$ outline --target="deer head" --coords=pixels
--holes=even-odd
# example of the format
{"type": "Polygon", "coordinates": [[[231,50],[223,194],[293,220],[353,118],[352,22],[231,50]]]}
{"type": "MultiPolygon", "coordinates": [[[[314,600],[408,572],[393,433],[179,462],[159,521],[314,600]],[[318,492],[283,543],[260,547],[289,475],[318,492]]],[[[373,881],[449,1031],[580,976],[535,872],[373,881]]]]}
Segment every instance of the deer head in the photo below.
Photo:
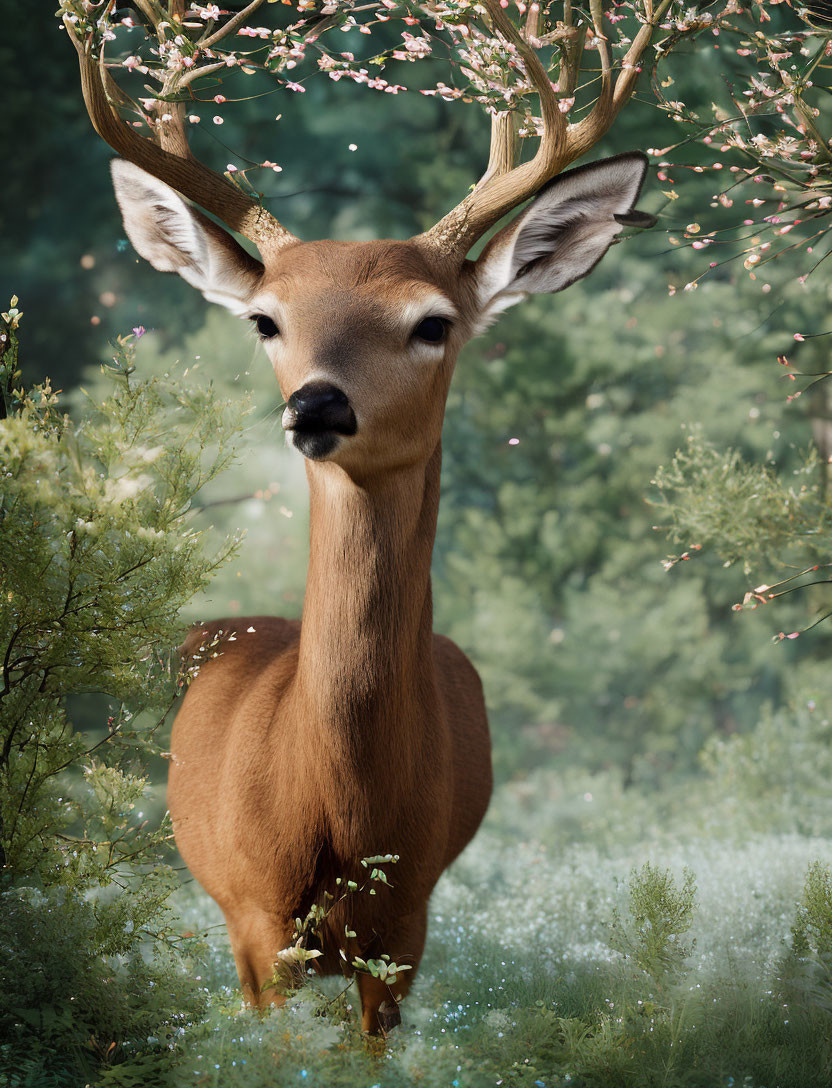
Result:
{"type": "Polygon", "coordinates": [[[273,366],[286,404],[282,422],[295,447],[310,460],[335,462],[355,478],[427,461],[439,442],[446,395],[460,347],[507,308],[529,294],[558,292],[590,272],[625,226],[648,226],[653,219],[635,210],[648,162],[641,153],[623,154],[564,173],[560,172],[604,134],[635,84],[631,66],[625,66],[613,87],[608,55],[602,47],[602,90],[592,113],[579,125],[567,125],[540,59],[495,0],[485,0],[494,30],[517,50],[540,99],[544,131],[535,158],[517,167],[505,116],[492,123],[492,149],[488,169],[474,191],[429,231],[407,241],[366,242],[300,241],[241,190],[194,159],[185,140],[182,111],[174,112],[153,143],[120,120],[111,76],[77,41],[85,100],[96,130],[120,153],[111,170],[127,234],[138,253],[159,270],[178,273],[206,297],[253,323],[273,366]],[[253,259],[228,233],[182,197],[190,198],[256,244],[262,260],[253,259]],[[493,237],[476,261],[466,257],[473,244],[502,218],[531,198],[527,206],[493,237]]]}

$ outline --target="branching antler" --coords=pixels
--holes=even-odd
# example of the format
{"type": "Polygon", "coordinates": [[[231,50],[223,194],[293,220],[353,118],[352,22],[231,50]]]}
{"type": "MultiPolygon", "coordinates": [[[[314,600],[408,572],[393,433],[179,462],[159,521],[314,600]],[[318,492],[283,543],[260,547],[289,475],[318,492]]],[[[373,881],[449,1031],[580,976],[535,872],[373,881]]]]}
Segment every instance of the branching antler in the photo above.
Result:
{"type": "Polygon", "coordinates": [[[476,240],[508,212],[536,193],[542,186],[598,142],[609,129],[636,86],[640,60],[651,41],[654,30],[673,0],[663,0],[654,11],[652,0],[645,0],[645,21],[624,58],[618,76],[613,80],[611,55],[604,30],[604,0],[590,0],[590,8],[600,61],[601,91],[589,115],[577,124],[568,124],[559,104],[559,92],[574,93],[578,78],[585,31],[575,32],[571,3],[564,4],[565,20],[563,29],[554,33],[564,41],[558,89],[552,84],[534,46],[544,44],[536,37],[537,15],[531,16],[523,34],[496,0],[482,0],[493,30],[519,55],[531,86],[540,99],[542,133],[536,154],[530,161],[516,166],[516,123],[511,112],[493,116],[491,149],[488,167],[476,187],[463,201],[420,238],[421,242],[456,256],[464,256],[476,240]]]}
{"type": "Polygon", "coordinates": [[[311,67],[337,81],[343,77],[377,91],[396,94],[408,88],[381,77],[387,65],[436,57],[433,49],[447,51],[450,67],[460,76],[453,87],[441,81],[420,93],[477,101],[491,112],[491,147],[486,170],[471,193],[418,241],[460,260],[480,236],[601,139],[634,91],[642,60],[663,17],[677,0],[627,0],[605,15],[605,0],[589,0],[579,8],[574,0],[562,0],[562,20],[553,19],[551,0],[460,0],[285,0],[290,10],[270,28],[247,25],[267,0],[252,0],[234,14],[192,0],[132,0],[151,40],[143,55],[107,64],[104,59],[105,42],[116,38],[115,24],[133,29],[133,20],[114,17],[115,0],[61,0],[65,23],[79,55],[84,95],[93,125],[118,153],[157,176],[263,247],[281,247],[294,238],[262,208],[243,171],[221,177],[196,160],[188,147],[186,104],[197,81],[204,77],[222,78],[222,69],[266,70],[291,92],[302,92],[311,67]],[[402,40],[368,58],[322,43],[330,29],[367,34],[394,19],[419,30],[418,37],[405,28],[402,40]],[[116,84],[111,73],[118,64],[144,72],[157,84],[149,99],[132,102],[116,84]],[[518,163],[521,137],[539,133],[539,145],[532,159],[518,163]],[[570,111],[579,95],[578,112],[588,108],[587,91],[595,100],[581,121],[569,124],[570,111]],[[599,58],[591,70],[581,66],[590,47],[599,58]],[[130,113],[148,123],[150,138],[142,134],[130,113]],[[238,39],[257,39],[257,46],[241,52],[238,39]],[[528,102],[539,100],[539,118],[532,115],[528,102]],[[641,24],[630,41],[634,20],[641,24]],[[549,68],[557,72],[556,84],[550,79],[549,68]],[[612,30],[625,16],[630,22],[612,30]]]}
{"type": "MultiPolygon", "coordinates": [[[[142,136],[121,116],[120,108],[128,104],[127,98],[116,83],[105,64],[103,41],[97,43],[93,31],[80,31],[66,14],[64,24],[78,54],[83,95],[88,114],[96,131],[121,157],[145,170],[219,218],[228,226],[253,241],[262,252],[279,248],[296,240],[259,202],[225,177],[215,172],[194,157],[188,143],[185,127],[185,104],[168,99],[183,86],[188,74],[173,74],[164,81],[159,103],[166,110],[154,126],[152,139],[142,136]]],[[[152,0],[137,0],[136,5],[160,41],[164,42],[168,22],[162,19],[152,0]]],[[[174,0],[169,12],[173,21],[181,21],[185,10],[185,0],[174,0]]],[[[255,0],[231,22],[239,25],[240,19],[253,13],[265,0],[255,0]]],[[[233,29],[229,22],[206,39],[216,43],[233,29]]],[[[206,66],[198,74],[206,74],[206,66]]]]}

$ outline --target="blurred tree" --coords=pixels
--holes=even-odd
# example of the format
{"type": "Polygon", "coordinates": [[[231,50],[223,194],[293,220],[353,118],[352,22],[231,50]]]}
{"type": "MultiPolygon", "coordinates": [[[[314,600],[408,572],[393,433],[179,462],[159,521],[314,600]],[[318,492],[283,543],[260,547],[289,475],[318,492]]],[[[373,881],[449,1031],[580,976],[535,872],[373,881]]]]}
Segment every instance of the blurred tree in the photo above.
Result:
{"type": "MultiPolygon", "coordinates": [[[[715,283],[674,297],[657,296],[657,278],[680,271],[675,260],[662,275],[654,238],[642,237],[623,245],[583,284],[576,284],[554,302],[528,302],[505,316],[500,325],[461,359],[449,406],[445,440],[445,487],[437,552],[437,622],[471,651],[484,676],[491,708],[497,713],[504,771],[562,752],[596,767],[611,764],[626,766],[631,776],[652,779],[671,769],[690,770],[707,735],[751,726],[764,700],[780,698],[795,657],[777,655],[759,624],[743,624],[729,609],[746,582],[742,571],[725,572],[707,556],[687,565],[682,582],[661,570],[666,544],[651,528],[661,517],[643,501],[655,468],[696,420],[715,442],[738,442],[747,458],[765,458],[790,473],[810,435],[800,412],[783,413],[776,368],[761,372],[758,363],[783,337],[757,284],[747,279],[730,283],[730,316],[719,305],[729,285],[715,283]]],[[[819,301],[817,292],[798,303],[810,310],[819,301]]],[[[699,542],[687,534],[685,548],[699,542]]],[[[806,656],[824,652],[818,644],[806,656]]]]}
{"type": "MultiPolygon", "coordinates": [[[[659,563],[667,547],[650,533],[657,516],[642,503],[656,464],[670,458],[686,423],[701,420],[713,442],[739,440],[743,457],[772,456],[791,472],[790,445],[805,446],[810,436],[800,403],[781,421],[775,374],[759,366],[783,348],[783,329],[800,327],[825,300],[773,268],[737,281],[729,267],[713,269],[698,291],[681,291],[704,270],[692,211],[712,202],[712,174],[690,170],[676,187],[662,173],[648,200],[675,241],[690,246],[664,252],[657,236],[627,242],[587,281],[558,299],[526,303],[465,354],[452,392],[446,431],[445,493],[436,559],[438,624],[471,652],[485,675],[504,774],[569,748],[570,758],[626,765],[631,779],[694,766],[700,744],[714,729],[729,732],[755,720],[761,700],[780,698],[792,661],[773,657],[757,626],[741,630],[726,608],[740,591],[738,574],[698,561],[688,583],[669,582],[659,563]]],[[[215,109],[210,101],[192,132],[198,154],[216,168],[271,157],[284,165],[282,173],[256,175],[280,218],[305,237],[405,236],[435,220],[477,174],[487,153],[487,125],[475,109],[453,108],[436,97],[371,94],[346,83],[310,79],[303,94],[274,93],[268,76],[243,74],[244,99],[222,129],[206,123],[215,109]],[[285,113],[274,131],[261,121],[278,101],[285,113]]],[[[262,609],[296,615],[302,599],[305,529],[303,476],[273,444],[276,416],[259,423],[246,467],[205,498],[204,523],[249,526],[245,566],[225,573],[197,614],[262,609]]],[[[107,319],[159,330],[145,340],[138,364],[151,370],[195,362],[225,389],[248,356],[236,324],[216,314],[200,332],[205,304],[174,276],[162,281],[126,250],[95,266],[119,300],[107,319]]],[[[622,115],[598,155],[639,146],[672,142],[677,123],[637,100],[622,115]]],[[[705,32],[696,42],[695,63],[676,64],[674,94],[703,105],[724,61],[705,32]]],[[[275,408],[277,391],[261,359],[251,365],[263,416],[275,408]]],[[[102,160],[100,203],[114,211],[102,160]]],[[[717,203],[714,212],[726,221],[737,212],[717,203]]]]}
{"type": "MultiPolygon", "coordinates": [[[[657,464],[668,459],[695,422],[713,442],[738,444],[744,458],[765,458],[789,473],[799,465],[810,434],[798,401],[784,416],[779,368],[759,369],[759,359],[775,352],[783,334],[757,281],[724,279],[672,296],[658,293],[695,255],[657,254],[658,238],[646,236],[619,245],[592,277],[553,300],[530,301],[510,312],[460,359],[445,424],[443,496],[434,565],[436,624],[471,653],[485,680],[502,776],[558,757],[597,768],[616,764],[641,781],[693,770],[705,739],[753,726],[765,701],[778,703],[794,690],[796,661],[813,662],[825,646],[791,647],[787,656],[769,645],[765,628],[729,611],[745,586],[746,574],[712,561],[709,539],[688,533],[684,545],[707,544],[681,579],[661,567],[669,545],[652,527],[662,516],[643,501],[657,464]]],[[[169,373],[178,361],[232,396],[251,391],[258,409],[248,424],[242,460],[207,491],[199,521],[223,533],[243,524],[248,531],[239,562],[230,565],[192,607],[194,619],[263,611],[297,616],[302,603],[307,541],[306,488],[301,461],[283,447],[277,385],[266,360],[240,321],[212,310],[203,331],[190,337],[179,351],[165,351],[152,333],[140,343],[136,361],[141,374],[169,373]]],[[[783,289],[784,304],[796,319],[821,303],[818,288],[783,289]]]]}

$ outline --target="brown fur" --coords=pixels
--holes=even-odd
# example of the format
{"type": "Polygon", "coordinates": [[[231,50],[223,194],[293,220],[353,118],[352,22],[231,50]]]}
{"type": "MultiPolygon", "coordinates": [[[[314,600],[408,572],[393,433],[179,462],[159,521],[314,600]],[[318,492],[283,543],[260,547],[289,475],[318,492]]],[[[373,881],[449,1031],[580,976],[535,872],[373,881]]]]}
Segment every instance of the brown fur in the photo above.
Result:
{"type": "Polygon", "coordinates": [[[280,359],[269,351],[285,396],[323,369],[347,392],[358,416],[360,430],[329,461],[307,463],[311,503],[311,554],[302,623],[262,616],[218,621],[192,629],[183,649],[186,659],[217,639],[217,654],[201,665],[175,721],[168,797],[177,843],[192,874],[222,906],[244,994],[255,1005],[265,1000],[260,987],[273,975],[276,953],[293,942],[293,919],[335,889],[336,876],[354,876],[360,858],[390,851],[402,859],[389,875],[394,887],[352,898],[351,915],[333,912],[316,966],[326,973],[340,971],[345,923],[358,934],[349,952],[413,965],[392,987],[359,974],[363,1027],[372,1033],[391,1022],[390,1010],[379,1007],[406,994],[424,949],[428,898],[440,875],[472,838],[487,808],[492,784],[489,735],[481,684],[471,664],[453,642],[432,633],[430,566],[439,498],[440,436],[447,385],[466,329],[463,321],[439,360],[404,360],[409,331],[396,327],[396,315],[421,284],[435,291],[437,282],[462,311],[460,276],[443,278],[414,246],[404,243],[314,243],[290,247],[266,273],[256,309],[268,289],[279,302],[285,338],[297,332],[280,359]]]}

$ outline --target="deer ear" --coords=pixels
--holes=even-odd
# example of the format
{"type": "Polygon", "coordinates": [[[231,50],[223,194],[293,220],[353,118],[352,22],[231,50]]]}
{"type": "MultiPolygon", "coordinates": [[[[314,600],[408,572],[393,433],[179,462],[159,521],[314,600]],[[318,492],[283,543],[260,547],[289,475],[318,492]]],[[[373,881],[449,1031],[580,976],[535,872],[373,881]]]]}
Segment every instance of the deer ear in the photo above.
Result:
{"type": "Polygon", "coordinates": [[[232,236],[183,200],[176,191],[137,166],[116,158],[111,165],[115,193],[128,237],[137,252],[159,271],[174,271],[202,293],[207,300],[219,303],[240,316],[248,311],[247,301],[258,286],[264,267],[240,246],[232,236]]]}
{"type": "Polygon", "coordinates": [[[590,272],[607,251],[617,234],[626,226],[653,226],[656,218],[634,210],[647,169],[647,158],[641,152],[620,155],[561,174],[544,186],[521,215],[495,235],[474,265],[483,323],[487,324],[504,309],[531,293],[559,292],[590,272]]]}

